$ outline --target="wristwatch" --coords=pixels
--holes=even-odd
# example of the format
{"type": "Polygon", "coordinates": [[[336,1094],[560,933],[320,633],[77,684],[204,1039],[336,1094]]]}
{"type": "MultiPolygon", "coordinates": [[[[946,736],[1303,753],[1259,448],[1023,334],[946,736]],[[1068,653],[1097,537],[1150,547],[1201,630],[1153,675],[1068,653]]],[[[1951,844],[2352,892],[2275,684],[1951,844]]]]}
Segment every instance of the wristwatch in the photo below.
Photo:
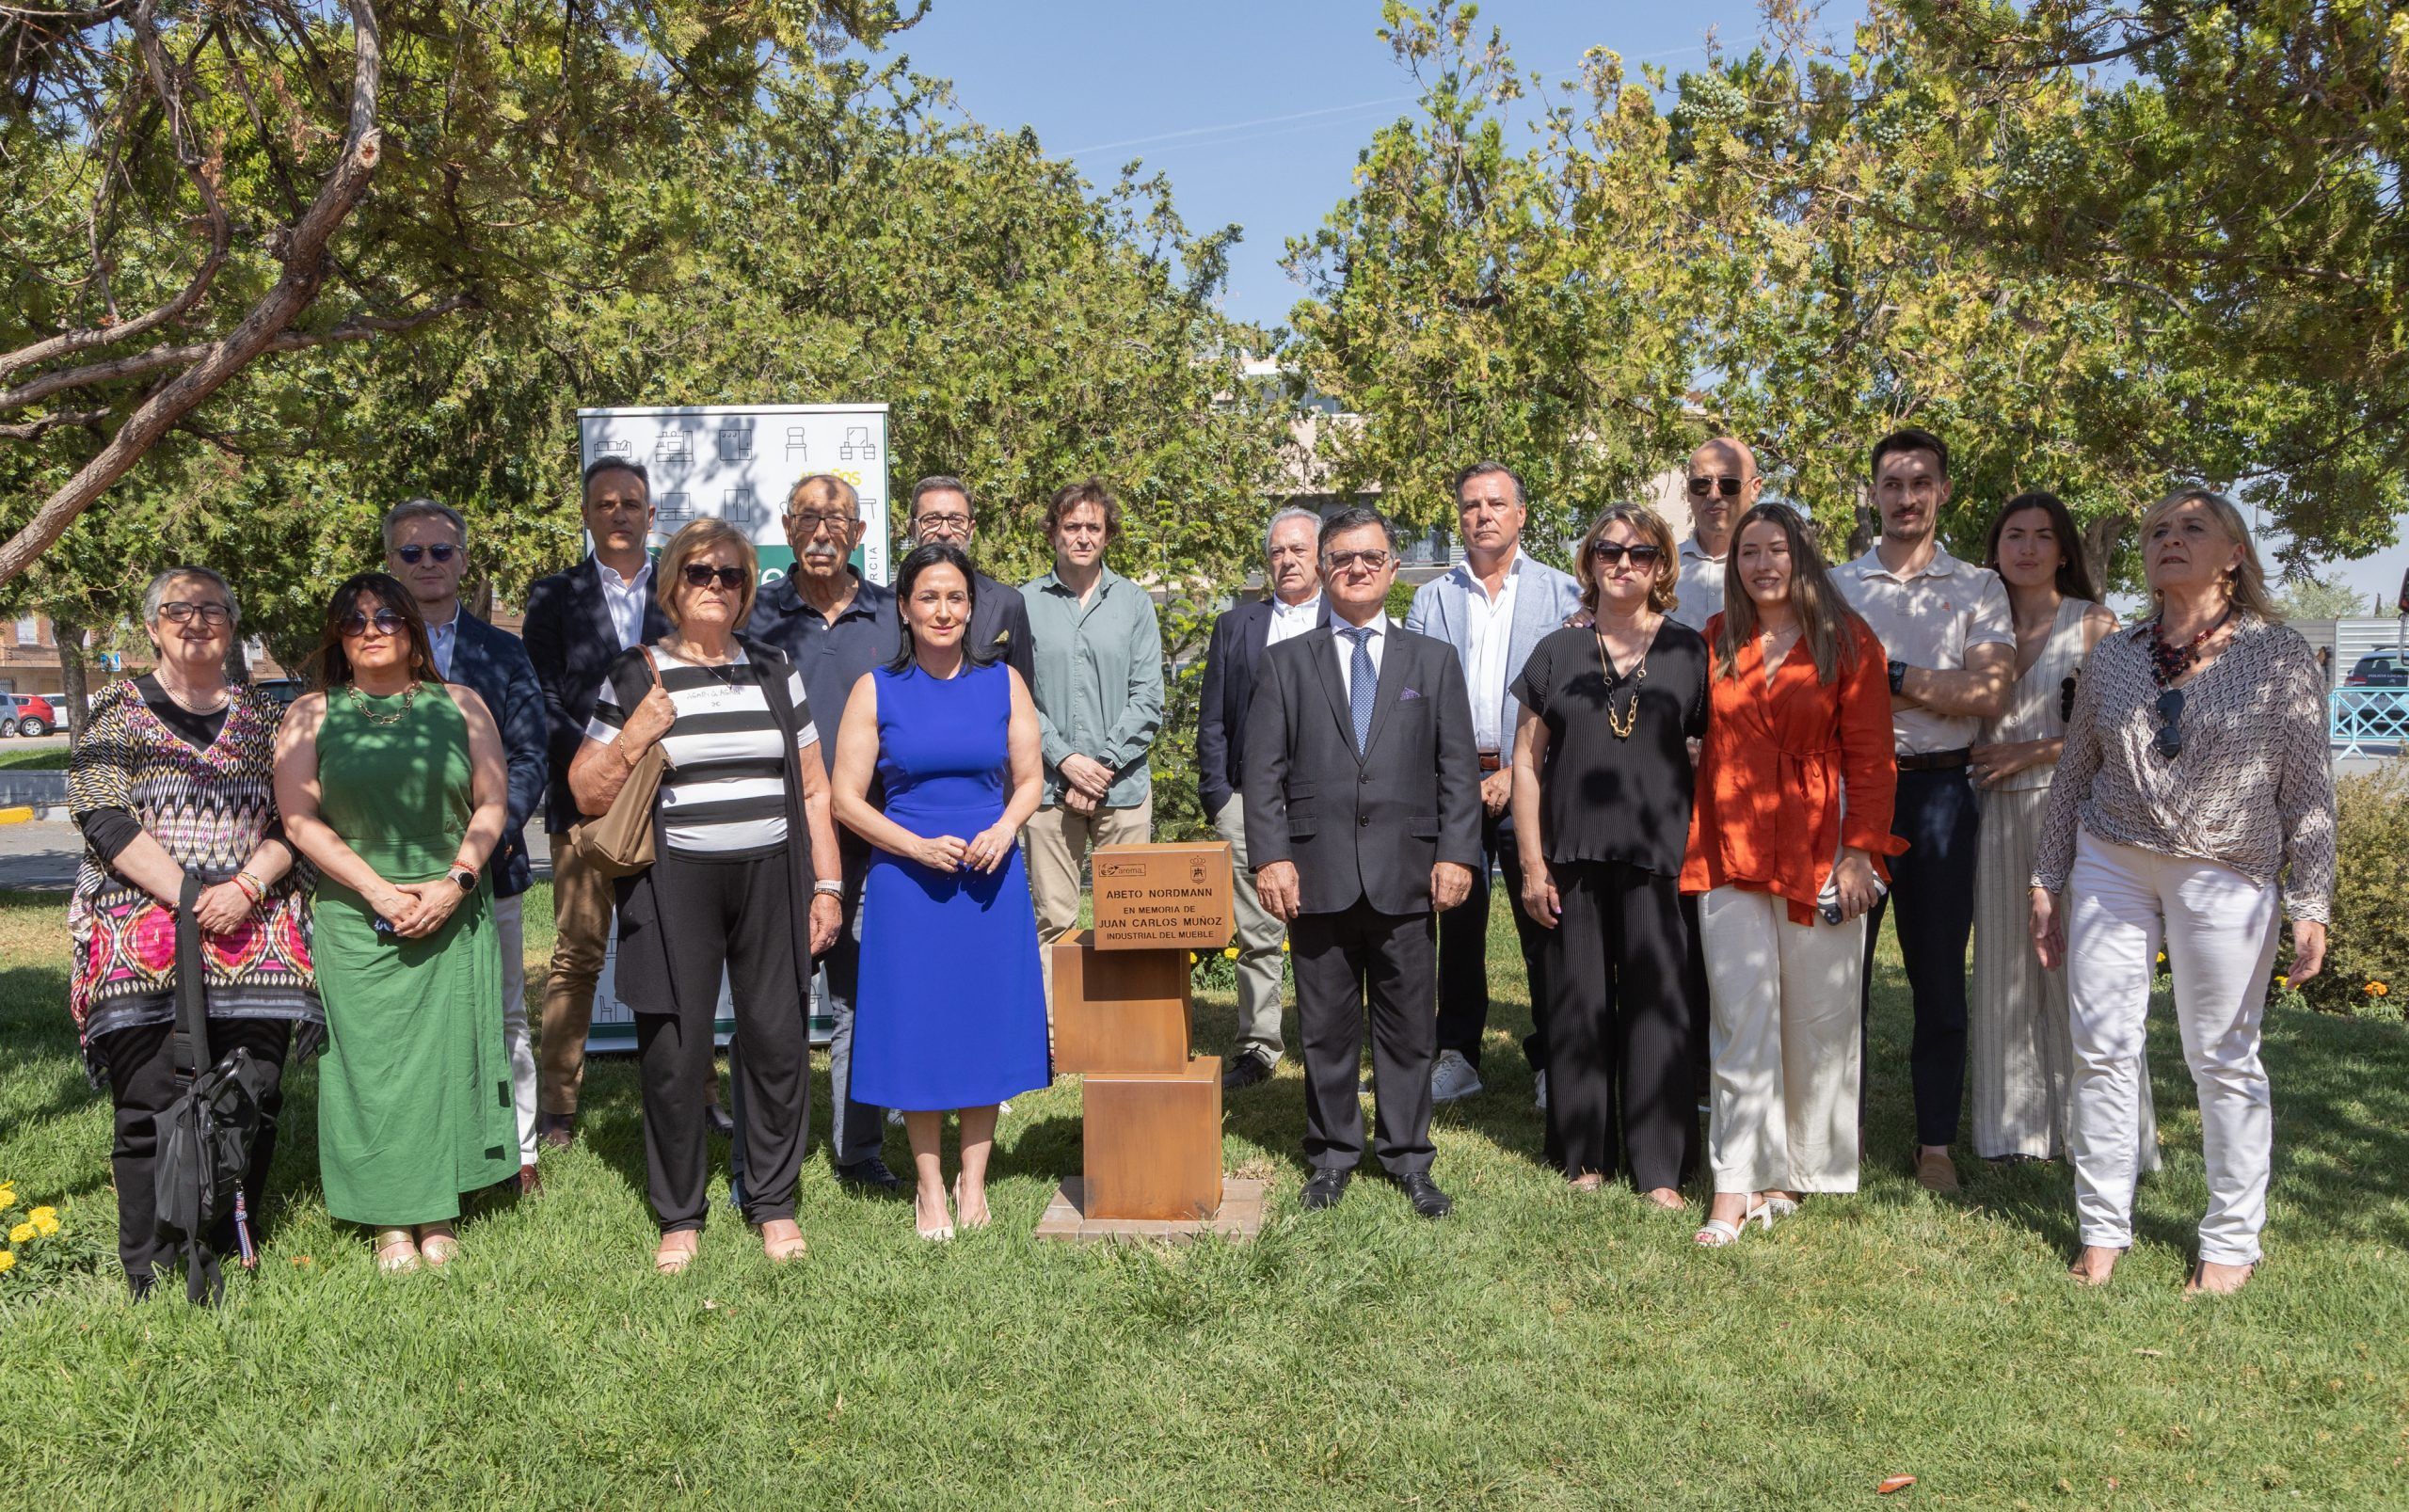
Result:
{"type": "Polygon", "coordinates": [[[1906,663],[1901,660],[1891,659],[1887,663],[1889,689],[1894,695],[1903,694],[1903,684],[1905,676],[1908,668],[1906,663]]]}
{"type": "Polygon", "coordinates": [[[841,897],[845,884],[839,880],[820,879],[815,881],[813,891],[815,895],[828,895],[841,897]]]}
{"type": "Polygon", "coordinates": [[[477,885],[478,874],[474,869],[456,864],[451,870],[449,874],[463,894],[472,892],[477,885]]]}

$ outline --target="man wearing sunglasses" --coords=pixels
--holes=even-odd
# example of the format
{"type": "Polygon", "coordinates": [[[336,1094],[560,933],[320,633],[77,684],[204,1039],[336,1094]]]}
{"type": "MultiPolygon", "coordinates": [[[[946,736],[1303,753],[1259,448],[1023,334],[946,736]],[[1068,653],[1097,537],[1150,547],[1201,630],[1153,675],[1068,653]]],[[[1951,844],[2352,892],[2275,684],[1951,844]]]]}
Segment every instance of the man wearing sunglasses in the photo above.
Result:
{"type": "Polygon", "coordinates": [[[1751,449],[1734,438],[1718,438],[1702,444],[1691,456],[1686,468],[1684,497],[1692,518],[1692,534],[1679,545],[1680,571],[1676,604],[1667,616],[1702,634],[1708,620],[1722,610],[1726,565],[1733,520],[1755,505],[1763,485],[1751,449]]]}
{"type": "Polygon", "coordinates": [[[548,715],[550,782],[545,797],[545,825],[552,864],[555,945],[547,978],[540,1035],[539,1138],[545,1144],[563,1149],[574,1140],[585,1042],[614,907],[614,883],[586,866],[569,840],[569,831],[582,817],[566,782],[570,765],[581,745],[608,666],[625,648],[660,640],[671,628],[652,590],[653,567],[646,549],[653,518],[648,475],[641,462],[606,454],[586,467],[582,482],[582,521],[593,547],[590,555],[569,570],[537,581],[530,589],[523,632],[543,692],[548,715]]]}
{"type": "MultiPolygon", "coordinates": [[[[1958,1134],[1967,1072],[1968,1018],[1967,964],[1973,920],[1979,812],[1969,772],[1970,750],[1986,722],[2001,715],[2014,681],[2016,645],[2005,586],[1994,572],[1953,557],[1938,542],[1938,520],[1951,499],[1947,445],[1931,433],[1909,427],[1877,441],[1871,454],[1871,495],[1880,518],[1881,537],[1867,554],[1832,569],[1833,582],[1886,646],[1899,776],[1892,830],[1910,849],[1891,860],[1891,891],[1870,911],[1860,1011],[1869,1021],[1874,953],[1890,899],[1895,899],[1896,931],[1915,1006],[1910,1058],[1918,1143],[1916,1178],[1927,1190],[1946,1194],[1959,1189],[1950,1150],[1958,1134]]],[[[1871,1077],[1860,1075],[1860,1106],[1871,1077]]]]}
{"type": "Polygon", "coordinates": [[[507,757],[507,819],[503,836],[487,863],[502,955],[503,1025],[519,1141],[519,1186],[528,1196],[541,1189],[537,1172],[537,1068],[526,1012],[522,896],[533,883],[523,829],[543,800],[548,775],[549,727],[543,689],[522,642],[465,610],[458,594],[467,565],[465,520],[456,511],[431,499],[414,498],[391,508],[382,521],[387,570],[410,591],[429,633],[430,648],[439,676],[474,689],[495,718],[507,757]]]}
{"type": "MultiPolygon", "coordinates": [[[[1433,1071],[1433,1101],[1449,1102],[1482,1090],[1478,1069],[1491,1005],[1486,953],[1492,865],[1512,880],[1522,876],[1509,811],[1512,747],[1519,706],[1508,692],[1539,641],[1582,609],[1579,586],[1571,575],[1530,558],[1519,546],[1527,510],[1522,480],[1501,462],[1483,460],[1463,469],[1454,486],[1464,562],[1415,590],[1404,628],[1452,645],[1468,687],[1481,781],[1481,853],[1464,906],[1441,915],[1438,932],[1438,1053],[1433,1071]]],[[[1525,964],[1535,1027],[1523,1047],[1537,1079],[1546,1064],[1540,967],[1541,929],[1525,913],[1518,886],[1509,882],[1507,893],[1525,964]]],[[[1537,1080],[1538,1098],[1544,1106],[1545,1081],[1537,1080]]]]}

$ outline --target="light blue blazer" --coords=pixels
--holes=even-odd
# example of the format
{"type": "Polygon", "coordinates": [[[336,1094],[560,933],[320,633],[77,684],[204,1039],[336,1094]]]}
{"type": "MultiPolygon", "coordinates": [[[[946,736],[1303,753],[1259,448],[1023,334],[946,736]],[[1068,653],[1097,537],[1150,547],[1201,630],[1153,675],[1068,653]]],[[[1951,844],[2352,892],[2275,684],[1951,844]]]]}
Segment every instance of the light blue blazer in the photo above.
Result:
{"type": "Polygon", "coordinates": [[[1469,566],[1460,565],[1417,588],[1405,621],[1406,629],[1442,640],[1455,648],[1473,699],[1500,699],[1502,753],[1509,758],[1519,706],[1508,690],[1520,676],[1536,645],[1581,607],[1579,584],[1571,575],[1536,560],[1526,549],[1516,550],[1517,580],[1505,688],[1485,688],[1470,685],[1473,672],[1468,596],[1479,590],[1469,582],[1469,566]]]}

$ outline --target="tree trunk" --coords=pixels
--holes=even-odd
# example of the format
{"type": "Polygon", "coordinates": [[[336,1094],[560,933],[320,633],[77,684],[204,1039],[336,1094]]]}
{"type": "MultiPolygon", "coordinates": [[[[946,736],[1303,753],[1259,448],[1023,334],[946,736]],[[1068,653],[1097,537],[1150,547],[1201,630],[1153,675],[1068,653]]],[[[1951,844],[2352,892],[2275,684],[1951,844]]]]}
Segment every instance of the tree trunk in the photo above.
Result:
{"type": "Polygon", "coordinates": [[[2082,528],[2082,548],[2092,581],[2103,598],[2114,590],[2110,569],[2115,549],[2125,530],[2131,521],[2128,515],[2113,512],[2096,517],[2082,528]]]}
{"type": "Polygon", "coordinates": [[[66,721],[71,744],[81,740],[88,716],[88,677],[84,628],[53,615],[52,629],[61,667],[62,693],[61,718],[66,721]]]}
{"type": "Polygon", "coordinates": [[[238,629],[231,642],[223,661],[223,675],[231,685],[247,685],[250,680],[250,671],[242,635],[238,629]]]}

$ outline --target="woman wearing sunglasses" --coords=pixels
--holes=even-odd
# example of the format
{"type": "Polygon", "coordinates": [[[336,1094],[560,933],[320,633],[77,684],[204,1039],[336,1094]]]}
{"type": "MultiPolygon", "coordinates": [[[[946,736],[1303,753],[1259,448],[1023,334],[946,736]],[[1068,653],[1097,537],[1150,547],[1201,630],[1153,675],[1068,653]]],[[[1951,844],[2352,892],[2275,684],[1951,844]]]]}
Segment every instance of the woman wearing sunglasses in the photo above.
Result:
{"type": "Polygon", "coordinates": [[[2291,915],[2294,984],[2321,970],[2335,867],[2335,813],[2322,678],[2307,642],[2280,623],[2264,587],[2263,571],[2239,511],[2224,496],[2195,487],[2162,499],[2140,521],[2142,558],[2157,613],[2098,644],[2077,691],[2030,881],[2030,930],[2044,967],[2066,963],[2074,1061],[2069,1138],[2082,1249],[2071,1271],[2084,1284],[2105,1284],[2130,1241],[2146,1011],[2161,944],[2172,965],[2174,1010],[2200,1107],[2210,1199],[2186,1294],[2238,1291],[2258,1262],[2272,1155],[2271,1091],[2259,1055],[2263,1010],[2282,915],[2291,915]]]}
{"type": "MultiPolygon", "coordinates": [[[[1994,1162],[2058,1159],[2065,1149],[2072,1056],[2064,972],[2042,968],[2027,932],[2031,867],[2081,669],[2097,642],[2115,629],[2114,617],[2098,599],[2071,515],[2056,495],[2033,491],[2009,500],[1992,522],[1985,562],[2005,582],[2016,639],[2017,675],[2003,715],[1986,724],[1970,754],[1970,769],[1982,808],[1975,879],[1975,922],[1969,1027],[1973,1142],[1978,1156],[1994,1162]]],[[[2155,1122],[2144,1076],[2137,1129],[2144,1169],[2156,1170],[2155,1122]]]]}
{"type": "Polygon", "coordinates": [[[288,710],[277,740],[276,789],[288,837],[319,871],[312,942],[328,1029],[317,1106],[321,1176],[329,1216],[374,1229],[375,1263],[388,1273],[449,1263],[460,1250],[454,1230],[464,1195],[517,1175],[518,1136],[502,1019],[502,963],[485,867],[506,824],[506,762],[498,728],[474,691],[440,680],[413,596],[391,575],[370,571],[346,580],[332,595],[311,667],[313,689],[288,710]]]}
{"type": "Polygon", "coordinates": [[[773,646],[737,635],[756,598],[758,562],[750,540],[725,520],[696,519],[664,546],[655,568],[656,593],[672,629],[659,643],[624,651],[609,667],[568,782],[585,814],[606,814],[639,759],[658,742],[664,760],[655,807],[655,862],[617,883],[617,994],[636,1014],[648,1190],[659,1232],[654,1268],[675,1275],[695,1260],[708,1202],[707,1099],[715,1073],[714,1032],[723,973],[731,986],[735,1019],[733,1053],[745,1214],[774,1263],[800,1258],[806,1249],[794,1217],[794,1193],[808,1121],[808,988],[813,958],[836,939],[842,885],[824,763],[811,747],[821,739],[799,672],[773,646]]]}
{"type": "Polygon", "coordinates": [[[1523,903],[1541,930],[1547,1044],[1546,1156],[1577,1190],[1595,1191],[1619,1174],[1655,1206],[1676,1210],[1696,1153],[1695,1071],[1704,1045],[1694,1043],[1686,966],[1689,945],[1678,892],[1693,792],[1687,740],[1705,733],[1707,645],[1699,633],[1673,620],[1680,569],[1669,528],[1650,509],[1619,504],[1605,510],[1582,541],[1575,569],[1592,624],[1555,630],[1538,643],[1511,691],[1518,703],[1512,816],[1521,842],[1523,903]]]}

